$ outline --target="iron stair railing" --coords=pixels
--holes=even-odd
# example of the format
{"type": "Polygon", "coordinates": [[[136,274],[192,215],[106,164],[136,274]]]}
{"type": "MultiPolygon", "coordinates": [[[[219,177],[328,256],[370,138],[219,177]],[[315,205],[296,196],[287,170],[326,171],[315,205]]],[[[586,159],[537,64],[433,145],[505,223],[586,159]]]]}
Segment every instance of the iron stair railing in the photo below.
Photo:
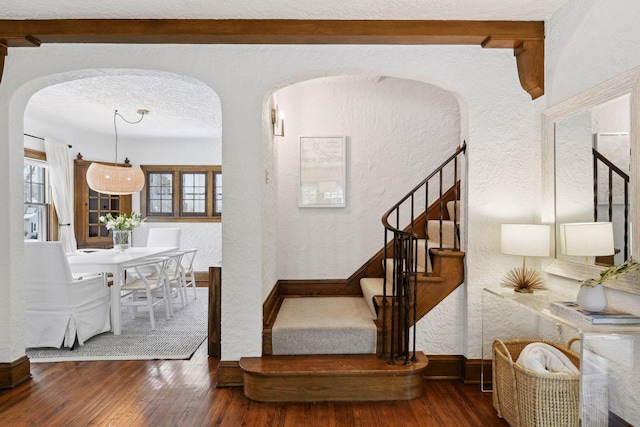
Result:
{"type": "MultiPolygon", "coordinates": [[[[439,250],[443,250],[443,227],[445,204],[443,198],[444,188],[454,187],[454,200],[459,201],[459,157],[466,152],[466,141],[452,155],[383,215],[382,220],[384,228],[384,280],[382,305],[382,347],[380,357],[386,359],[391,365],[404,358],[404,365],[410,365],[412,361],[416,362],[416,327],[410,338],[410,329],[417,321],[418,244],[419,237],[415,228],[416,220],[416,212],[425,214],[424,233],[424,276],[428,275],[427,269],[429,254],[428,239],[428,207],[434,200],[439,200],[439,250]],[[430,186],[435,181],[438,189],[437,198],[430,196],[430,186]],[[386,261],[390,256],[387,242],[391,242],[393,259],[390,267],[386,261]],[[387,285],[390,276],[392,281],[390,288],[392,295],[387,295],[387,285]],[[447,181],[445,170],[451,174],[447,181]],[[410,351],[410,341],[414,352],[410,351]]],[[[454,250],[459,250],[459,227],[458,208],[453,210],[453,234],[454,250]]]]}
{"type": "Polygon", "coordinates": [[[598,167],[601,162],[607,170],[607,185],[608,221],[613,223],[613,182],[614,174],[621,178],[623,183],[624,211],[624,224],[623,222],[624,236],[623,238],[624,242],[624,260],[629,259],[629,175],[616,166],[606,157],[599,152],[592,147],[593,159],[594,221],[598,222],[598,207],[599,201],[598,196],[599,178],[598,167]]]}

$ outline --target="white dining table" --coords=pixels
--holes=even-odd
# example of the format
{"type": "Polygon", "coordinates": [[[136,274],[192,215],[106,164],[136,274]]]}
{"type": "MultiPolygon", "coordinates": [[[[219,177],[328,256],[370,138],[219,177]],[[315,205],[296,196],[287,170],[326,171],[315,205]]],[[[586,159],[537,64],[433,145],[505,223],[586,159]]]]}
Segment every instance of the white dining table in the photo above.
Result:
{"type": "Polygon", "coordinates": [[[120,301],[121,295],[120,288],[124,283],[124,265],[133,261],[138,261],[148,258],[162,255],[169,252],[179,249],[175,247],[131,247],[125,253],[121,253],[114,249],[85,253],[72,254],[68,259],[70,268],[73,273],[111,273],[113,276],[113,284],[110,289],[111,299],[111,312],[112,330],[115,336],[121,334],[121,306],[120,301]]]}

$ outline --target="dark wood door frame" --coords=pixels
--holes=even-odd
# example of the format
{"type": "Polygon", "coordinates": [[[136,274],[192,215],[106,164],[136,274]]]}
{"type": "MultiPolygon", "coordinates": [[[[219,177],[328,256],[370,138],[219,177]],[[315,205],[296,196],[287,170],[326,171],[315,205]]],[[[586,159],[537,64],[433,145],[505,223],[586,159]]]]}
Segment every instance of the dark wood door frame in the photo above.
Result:
{"type": "Polygon", "coordinates": [[[534,99],[544,94],[544,21],[464,21],[460,20],[442,21],[418,20],[355,20],[221,19],[59,19],[55,20],[0,20],[0,83],[4,66],[4,61],[11,47],[37,47],[44,43],[183,44],[360,44],[387,45],[479,45],[485,48],[504,48],[513,49],[521,85],[534,99]]]}

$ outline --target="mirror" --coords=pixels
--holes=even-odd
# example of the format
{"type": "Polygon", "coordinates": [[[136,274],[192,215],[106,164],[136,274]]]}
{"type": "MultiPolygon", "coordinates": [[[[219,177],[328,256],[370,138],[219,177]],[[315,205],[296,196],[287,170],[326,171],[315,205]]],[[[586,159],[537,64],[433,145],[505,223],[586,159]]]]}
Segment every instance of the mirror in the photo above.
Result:
{"type": "MultiPolygon", "coordinates": [[[[631,242],[639,241],[632,226],[632,219],[636,218],[640,202],[637,195],[637,173],[631,165],[638,164],[638,88],[640,80],[640,67],[626,73],[544,111],[543,116],[543,202],[542,223],[552,225],[552,255],[543,267],[545,271],[578,280],[597,276],[605,266],[622,263],[628,256],[639,260],[638,251],[631,242]],[[559,229],[560,223],[595,222],[613,222],[615,255],[607,257],[589,257],[568,255],[562,252],[559,229]],[[625,180],[628,184],[626,204],[624,194],[625,180]]],[[[611,282],[610,287],[640,294],[640,288],[634,285],[636,275],[628,275],[611,282]]]]}

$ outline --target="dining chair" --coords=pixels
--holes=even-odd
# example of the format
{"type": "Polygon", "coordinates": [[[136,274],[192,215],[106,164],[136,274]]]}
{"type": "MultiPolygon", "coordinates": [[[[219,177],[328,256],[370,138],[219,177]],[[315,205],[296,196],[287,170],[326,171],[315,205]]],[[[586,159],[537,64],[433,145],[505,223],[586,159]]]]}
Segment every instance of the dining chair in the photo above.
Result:
{"type": "Polygon", "coordinates": [[[73,277],[62,243],[55,241],[48,242],[25,242],[25,348],[50,347],[61,348],[62,346],[72,348],[75,342],[82,346],[90,337],[111,330],[110,309],[110,292],[106,284],[104,275],[91,273],[87,275],[79,274],[77,281],[73,277]]]}
{"type": "Polygon", "coordinates": [[[194,260],[198,250],[197,248],[192,248],[188,249],[182,249],[183,255],[181,265],[181,274],[184,282],[185,292],[186,294],[186,289],[191,286],[193,289],[194,299],[197,299],[196,284],[195,275],[193,266],[194,260]]]}
{"type": "Polygon", "coordinates": [[[136,317],[138,307],[145,306],[148,308],[152,331],[156,329],[153,307],[162,303],[165,307],[165,313],[167,321],[171,316],[172,310],[169,292],[169,287],[166,275],[167,265],[169,261],[169,257],[157,257],[155,258],[148,258],[135,262],[129,264],[125,264],[124,268],[125,272],[132,271],[136,273],[136,277],[120,287],[121,293],[121,305],[124,307],[133,307],[133,316],[136,317]],[[142,274],[141,269],[145,267],[154,269],[155,273],[149,276],[142,274]]]}
{"type": "MultiPolygon", "coordinates": [[[[172,247],[177,250],[180,246],[181,228],[151,228],[148,235],[146,247],[172,247]]],[[[151,267],[147,267],[143,268],[139,268],[137,271],[130,271],[127,277],[133,279],[138,278],[138,273],[147,276],[151,275],[156,271],[151,267]]]]}
{"type": "MultiPolygon", "coordinates": [[[[172,251],[174,252],[165,253],[164,255],[169,258],[166,267],[165,274],[169,289],[169,293],[172,298],[179,295],[183,307],[188,305],[186,294],[186,282],[182,272],[182,260],[184,255],[184,251],[172,251]]],[[[170,303],[174,303],[172,299],[170,303]]]]}

